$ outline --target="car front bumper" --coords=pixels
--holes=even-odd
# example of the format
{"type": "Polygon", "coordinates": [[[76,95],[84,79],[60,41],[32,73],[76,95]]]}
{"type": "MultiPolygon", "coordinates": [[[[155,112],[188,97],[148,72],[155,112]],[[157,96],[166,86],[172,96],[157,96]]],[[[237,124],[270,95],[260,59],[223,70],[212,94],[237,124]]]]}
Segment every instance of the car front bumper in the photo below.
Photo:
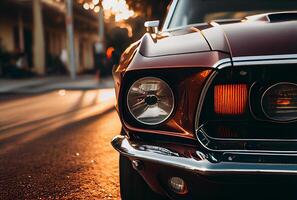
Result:
{"type": "MultiPolygon", "coordinates": [[[[211,163],[207,158],[198,160],[192,157],[193,158],[186,157],[179,154],[179,155],[163,147],[151,146],[154,151],[151,150],[146,147],[142,148],[142,145],[131,141],[125,136],[116,136],[112,142],[112,146],[121,154],[128,157],[133,160],[139,160],[152,162],[170,166],[178,168],[185,170],[191,171],[198,174],[205,175],[233,174],[280,174],[297,175],[297,165],[271,164],[247,163],[223,162],[211,163]]],[[[200,156],[198,157],[203,158],[203,157],[199,151],[200,156]]]]}
{"type": "MultiPolygon", "coordinates": [[[[280,192],[280,196],[284,194],[284,187],[287,195],[292,190],[297,187],[296,174],[297,176],[297,164],[275,164],[239,162],[216,162],[210,161],[209,155],[205,155],[199,151],[194,151],[195,155],[191,155],[183,152],[181,153],[165,147],[158,143],[152,145],[130,140],[127,136],[117,136],[112,140],[112,145],[122,156],[126,156],[132,161],[140,161],[144,165],[138,171],[146,181],[149,186],[156,192],[166,195],[172,199],[192,199],[204,197],[217,199],[216,194],[225,195],[222,193],[233,194],[243,188],[250,190],[254,192],[259,189],[258,193],[271,195],[264,198],[275,197],[276,194],[272,194],[273,191],[280,192]],[[168,187],[168,179],[175,176],[182,177],[188,185],[189,189],[189,193],[185,196],[177,195],[172,192],[168,187]],[[263,185],[269,184],[266,194],[263,185]],[[283,184],[290,182],[288,187],[283,184]],[[277,184],[272,186],[272,182],[277,184]],[[220,191],[215,194],[214,191],[220,191]]],[[[292,195],[297,198],[297,194],[292,195]]]]}

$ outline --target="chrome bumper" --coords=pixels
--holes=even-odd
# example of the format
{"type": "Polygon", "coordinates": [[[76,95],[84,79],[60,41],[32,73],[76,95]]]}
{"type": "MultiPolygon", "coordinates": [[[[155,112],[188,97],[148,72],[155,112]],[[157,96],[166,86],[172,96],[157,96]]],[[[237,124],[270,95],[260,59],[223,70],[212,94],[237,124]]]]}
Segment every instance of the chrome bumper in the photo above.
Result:
{"type": "Polygon", "coordinates": [[[156,163],[170,167],[173,167],[199,174],[208,176],[213,175],[252,174],[265,174],[288,175],[297,175],[297,165],[287,164],[274,164],[252,163],[221,162],[215,163],[210,162],[206,159],[197,160],[197,159],[185,157],[162,147],[156,146],[148,146],[151,148],[147,148],[147,145],[140,144],[131,142],[126,136],[116,136],[112,141],[112,145],[120,154],[136,160],[147,161],[156,163]]]}

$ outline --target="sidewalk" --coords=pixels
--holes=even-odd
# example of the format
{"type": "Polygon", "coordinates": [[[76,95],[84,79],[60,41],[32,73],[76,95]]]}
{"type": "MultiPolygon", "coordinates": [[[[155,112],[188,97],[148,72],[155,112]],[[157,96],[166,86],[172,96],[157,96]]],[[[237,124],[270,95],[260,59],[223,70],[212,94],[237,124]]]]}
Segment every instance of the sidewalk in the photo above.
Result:
{"type": "Polygon", "coordinates": [[[39,93],[62,89],[69,90],[87,90],[105,88],[113,88],[113,81],[111,77],[101,78],[99,83],[94,75],[84,75],[82,76],[78,76],[76,80],[72,80],[66,76],[58,76],[38,78],[22,79],[0,79],[0,93],[39,93]]]}

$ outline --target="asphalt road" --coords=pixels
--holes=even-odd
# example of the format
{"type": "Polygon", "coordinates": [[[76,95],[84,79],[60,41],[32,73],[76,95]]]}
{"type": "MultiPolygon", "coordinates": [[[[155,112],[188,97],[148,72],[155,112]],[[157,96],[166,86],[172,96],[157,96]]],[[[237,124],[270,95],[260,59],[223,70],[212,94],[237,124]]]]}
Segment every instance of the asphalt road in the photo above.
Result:
{"type": "Polygon", "coordinates": [[[110,144],[111,139],[120,132],[121,126],[114,108],[114,93],[113,88],[93,91],[66,91],[62,90],[33,96],[18,96],[0,97],[0,200],[13,199],[119,199],[118,162],[118,154],[112,148],[110,144]]]}

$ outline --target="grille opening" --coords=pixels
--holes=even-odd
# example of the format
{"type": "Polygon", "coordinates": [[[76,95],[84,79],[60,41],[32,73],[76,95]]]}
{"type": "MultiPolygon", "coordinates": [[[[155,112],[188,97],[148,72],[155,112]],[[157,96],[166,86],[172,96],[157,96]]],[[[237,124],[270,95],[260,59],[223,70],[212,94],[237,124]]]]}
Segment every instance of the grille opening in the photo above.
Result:
{"type": "Polygon", "coordinates": [[[292,64],[288,65],[254,66],[235,68],[227,68],[220,70],[209,88],[203,105],[198,128],[204,127],[208,136],[217,139],[272,139],[292,139],[297,140],[297,132],[295,131],[297,126],[297,120],[289,123],[284,123],[272,121],[265,116],[261,107],[261,99],[262,95],[267,88],[272,85],[279,82],[293,82],[297,83],[297,79],[295,74],[297,74],[297,66],[292,64]]]}
{"type": "Polygon", "coordinates": [[[280,125],[267,123],[266,124],[254,122],[253,124],[248,122],[239,122],[235,123],[231,121],[222,121],[224,122],[216,121],[211,121],[204,124],[203,128],[208,135],[210,137],[214,139],[242,139],[246,140],[251,139],[280,139],[289,140],[297,138],[296,131],[296,126],[294,125],[278,126],[280,125]]]}

